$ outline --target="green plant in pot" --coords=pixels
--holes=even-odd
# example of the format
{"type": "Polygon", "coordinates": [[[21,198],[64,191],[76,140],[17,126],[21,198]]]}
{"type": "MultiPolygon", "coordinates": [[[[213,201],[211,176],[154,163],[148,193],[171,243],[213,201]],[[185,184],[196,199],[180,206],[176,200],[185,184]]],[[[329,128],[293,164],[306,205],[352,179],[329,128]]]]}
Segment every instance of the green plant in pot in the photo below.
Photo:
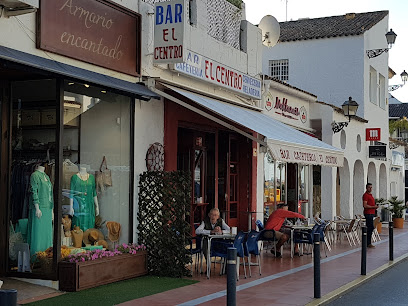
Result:
{"type": "Polygon", "coordinates": [[[402,217],[403,217],[403,212],[406,208],[406,205],[400,205],[404,203],[403,199],[401,200],[396,199],[398,198],[397,196],[393,196],[388,201],[391,206],[388,209],[392,214],[395,229],[396,228],[403,228],[403,223],[404,221],[402,217]]]}

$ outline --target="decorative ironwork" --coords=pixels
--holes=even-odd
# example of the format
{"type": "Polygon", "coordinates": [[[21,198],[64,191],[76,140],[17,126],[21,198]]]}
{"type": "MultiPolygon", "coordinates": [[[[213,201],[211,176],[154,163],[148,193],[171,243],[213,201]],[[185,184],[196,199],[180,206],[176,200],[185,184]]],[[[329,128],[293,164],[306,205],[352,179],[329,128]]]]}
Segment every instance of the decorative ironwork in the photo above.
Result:
{"type": "Polygon", "coordinates": [[[393,150],[394,149],[398,148],[400,145],[395,143],[391,143],[390,141],[389,145],[389,149],[393,150]]]}
{"type": "Polygon", "coordinates": [[[148,171],[163,171],[164,169],[164,149],[163,145],[157,142],[150,146],[146,154],[146,166],[148,171]]]}
{"type": "Polygon", "coordinates": [[[391,85],[388,87],[388,91],[390,92],[395,90],[404,86],[404,84],[400,84],[396,85],[391,85]]]}
{"type": "Polygon", "coordinates": [[[387,53],[389,49],[390,48],[386,48],[382,49],[376,49],[368,50],[366,51],[367,55],[369,58],[373,58],[378,56],[385,52],[387,53]]]}
{"type": "Polygon", "coordinates": [[[335,133],[339,132],[345,127],[347,127],[349,122],[337,122],[333,121],[331,125],[332,127],[333,133],[335,133]]]}

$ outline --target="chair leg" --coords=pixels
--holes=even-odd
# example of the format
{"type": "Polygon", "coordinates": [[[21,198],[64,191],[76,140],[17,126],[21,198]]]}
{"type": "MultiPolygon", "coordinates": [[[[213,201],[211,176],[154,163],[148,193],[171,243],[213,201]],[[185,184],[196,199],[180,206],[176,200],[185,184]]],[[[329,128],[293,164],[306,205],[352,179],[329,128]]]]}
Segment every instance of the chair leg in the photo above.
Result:
{"type": "Polygon", "coordinates": [[[237,257],[237,262],[236,271],[237,277],[237,281],[239,281],[239,273],[240,263],[240,259],[241,258],[237,257]]]}
{"type": "MultiPolygon", "coordinates": [[[[248,260],[249,274],[250,279],[252,277],[251,270],[251,254],[249,253],[247,258],[248,260]]],[[[244,259],[243,261],[245,262],[244,259]]]]}
{"type": "Polygon", "coordinates": [[[261,265],[260,258],[260,254],[257,255],[258,259],[259,271],[260,276],[261,274],[261,265]]]}

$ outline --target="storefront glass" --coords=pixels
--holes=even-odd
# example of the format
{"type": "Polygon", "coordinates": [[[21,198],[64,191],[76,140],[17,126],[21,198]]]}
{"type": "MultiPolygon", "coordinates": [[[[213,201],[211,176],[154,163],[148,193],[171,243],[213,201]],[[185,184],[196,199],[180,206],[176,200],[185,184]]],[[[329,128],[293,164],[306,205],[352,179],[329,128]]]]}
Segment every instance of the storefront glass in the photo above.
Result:
{"type": "Polygon", "coordinates": [[[64,236],[61,244],[71,247],[78,247],[89,244],[104,244],[100,240],[105,240],[111,250],[119,243],[128,242],[130,238],[128,232],[129,225],[130,181],[130,98],[126,96],[115,94],[104,89],[89,85],[66,81],[64,85],[64,129],[63,146],[64,156],[62,180],[63,195],[62,208],[64,220],[72,225],[64,227],[64,236]],[[95,227],[98,231],[98,237],[92,237],[91,232],[95,227]]]}
{"type": "Polygon", "coordinates": [[[12,96],[12,127],[11,150],[10,207],[9,259],[8,264],[9,271],[48,274],[52,274],[52,253],[54,226],[53,213],[56,204],[54,200],[55,168],[55,157],[57,152],[56,141],[56,105],[55,101],[56,91],[56,80],[14,81],[11,86],[12,96]]]}
{"type": "Polygon", "coordinates": [[[299,186],[299,203],[298,212],[302,214],[307,217],[309,217],[309,192],[308,194],[309,186],[309,166],[303,165],[299,165],[299,180],[298,178],[299,186]]]}
{"type": "Polygon", "coordinates": [[[264,161],[264,213],[266,219],[276,208],[278,203],[286,203],[286,164],[278,161],[274,161],[270,153],[269,152],[265,154],[264,161]]]}
{"type": "Polygon", "coordinates": [[[63,100],[60,107],[57,92],[58,82],[53,79],[13,82],[11,87],[12,97],[12,114],[11,160],[9,218],[10,225],[8,263],[8,272],[23,272],[48,277],[55,277],[55,265],[57,258],[53,251],[56,241],[57,226],[61,226],[61,257],[67,256],[90,244],[103,240],[100,244],[113,249],[118,243],[129,242],[129,218],[131,195],[130,184],[131,172],[131,98],[110,92],[101,88],[68,81],[64,82],[63,100]],[[56,112],[61,108],[63,129],[61,134],[57,133],[60,126],[56,112]],[[61,176],[58,169],[57,158],[61,151],[63,158],[61,176]],[[62,210],[63,220],[54,220],[54,213],[56,209],[62,210]],[[95,227],[98,231],[96,237],[90,233],[95,227]],[[61,177],[61,191],[58,186],[58,177],[61,177]],[[105,156],[106,163],[101,166],[105,156]]]}

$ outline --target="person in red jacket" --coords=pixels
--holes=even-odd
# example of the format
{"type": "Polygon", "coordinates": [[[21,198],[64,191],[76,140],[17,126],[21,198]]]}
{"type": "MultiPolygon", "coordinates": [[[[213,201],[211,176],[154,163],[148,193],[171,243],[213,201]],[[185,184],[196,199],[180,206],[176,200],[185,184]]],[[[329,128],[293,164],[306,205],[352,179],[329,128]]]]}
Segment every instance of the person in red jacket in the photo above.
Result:
{"type": "Polygon", "coordinates": [[[372,189],[372,184],[367,182],[366,187],[366,191],[363,195],[363,199],[364,215],[366,220],[367,232],[367,247],[370,248],[375,248],[375,247],[371,242],[372,234],[374,229],[373,218],[375,217],[376,211],[376,209],[379,207],[375,204],[375,200],[372,194],[371,195],[372,189]]]}
{"type": "MultiPolygon", "coordinates": [[[[285,229],[282,229],[282,226],[286,218],[296,218],[305,219],[305,217],[299,213],[293,212],[288,210],[288,206],[285,202],[284,204],[278,204],[278,209],[273,212],[269,217],[265,225],[265,230],[274,230],[276,239],[278,239],[278,243],[276,245],[276,257],[281,257],[281,253],[277,251],[289,238],[290,232],[285,233],[285,229]]],[[[265,238],[273,238],[267,236],[271,233],[265,232],[264,235],[265,238]]],[[[296,244],[295,249],[295,254],[299,254],[298,247],[296,244]]]]}

